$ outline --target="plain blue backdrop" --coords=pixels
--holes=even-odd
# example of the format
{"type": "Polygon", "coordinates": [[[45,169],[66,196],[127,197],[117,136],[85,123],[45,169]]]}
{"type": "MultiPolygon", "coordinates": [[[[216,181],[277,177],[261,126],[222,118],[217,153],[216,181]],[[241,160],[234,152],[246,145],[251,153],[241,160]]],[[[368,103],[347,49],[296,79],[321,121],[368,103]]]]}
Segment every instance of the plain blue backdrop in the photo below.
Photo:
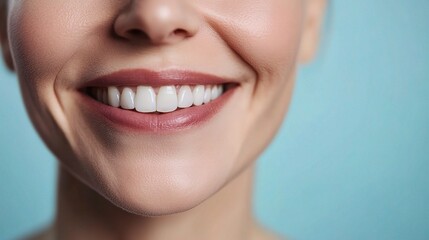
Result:
{"type": "MultiPolygon", "coordinates": [[[[301,68],[288,117],[275,140],[260,159],[255,192],[255,212],[266,225],[294,239],[344,240],[378,239],[429,239],[429,0],[397,0],[391,1],[369,0],[339,0],[331,2],[329,20],[319,57],[314,63],[301,68]]],[[[46,225],[52,220],[54,214],[56,166],[55,160],[42,143],[28,120],[20,98],[16,78],[2,67],[0,73],[2,87],[0,117],[0,239],[12,239],[46,225]]]]}

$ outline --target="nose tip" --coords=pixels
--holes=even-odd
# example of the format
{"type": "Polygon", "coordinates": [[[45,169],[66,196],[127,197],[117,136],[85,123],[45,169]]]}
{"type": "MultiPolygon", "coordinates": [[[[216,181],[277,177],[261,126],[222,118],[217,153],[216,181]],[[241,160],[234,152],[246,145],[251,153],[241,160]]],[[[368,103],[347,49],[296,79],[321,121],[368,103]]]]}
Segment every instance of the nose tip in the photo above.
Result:
{"type": "Polygon", "coordinates": [[[149,42],[156,45],[163,44],[169,44],[180,41],[195,35],[199,27],[199,20],[197,14],[184,1],[172,0],[135,0],[130,3],[119,15],[116,19],[114,25],[114,32],[120,37],[133,42],[149,42]]]}

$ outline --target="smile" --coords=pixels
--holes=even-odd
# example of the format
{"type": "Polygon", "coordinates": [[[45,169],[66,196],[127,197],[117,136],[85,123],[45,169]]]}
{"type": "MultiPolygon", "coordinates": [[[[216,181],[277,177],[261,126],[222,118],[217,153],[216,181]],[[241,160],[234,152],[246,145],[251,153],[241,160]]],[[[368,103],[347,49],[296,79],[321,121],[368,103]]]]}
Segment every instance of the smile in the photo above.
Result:
{"type": "Polygon", "coordinates": [[[228,101],[241,83],[236,81],[206,74],[183,71],[172,71],[156,72],[140,70],[125,70],[97,78],[80,87],[82,105],[92,117],[95,117],[97,122],[101,120],[111,125],[115,128],[124,128],[153,132],[167,132],[179,130],[199,125],[207,121],[217,114],[228,101]]]}
{"type": "Polygon", "coordinates": [[[106,88],[98,88],[94,87],[88,89],[88,94],[98,101],[107,105],[128,110],[133,110],[144,113],[152,113],[156,112],[161,113],[166,113],[185,108],[207,104],[221,96],[223,92],[223,85],[196,85],[192,86],[188,85],[171,85],[154,88],[150,86],[124,87],[111,86],[106,88]]]}

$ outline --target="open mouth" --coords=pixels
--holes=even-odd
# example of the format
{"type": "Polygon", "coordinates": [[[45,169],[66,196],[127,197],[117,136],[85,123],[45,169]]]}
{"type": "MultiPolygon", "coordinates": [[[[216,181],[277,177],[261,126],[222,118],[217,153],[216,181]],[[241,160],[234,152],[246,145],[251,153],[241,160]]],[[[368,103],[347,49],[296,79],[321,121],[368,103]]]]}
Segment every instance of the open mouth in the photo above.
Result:
{"type": "Polygon", "coordinates": [[[225,84],[207,85],[171,85],[155,87],[142,85],[140,86],[120,86],[98,87],[88,87],[83,89],[84,93],[99,102],[112,107],[144,113],[150,113],[155,114],[168,113],[197,106],[208,104],[220,97],[228,90],[233,88],[238,84],[230,83],[223,83],[225,84]]]}
{"type": "Polygon", "coordinates": [[[175,70],[159,72],[141,69],[135,70],[124,70],[100,77],[86,83],[79,88],[81,104],[85,110],[86,116],[98,123],[103,122],[114,128],[130,129],[134,132],[138,131],[162,133],[166,133],[197,126],[207,121],[221,111],[241,83],[232,79],[225,79],[202,73],[175,70]]]}

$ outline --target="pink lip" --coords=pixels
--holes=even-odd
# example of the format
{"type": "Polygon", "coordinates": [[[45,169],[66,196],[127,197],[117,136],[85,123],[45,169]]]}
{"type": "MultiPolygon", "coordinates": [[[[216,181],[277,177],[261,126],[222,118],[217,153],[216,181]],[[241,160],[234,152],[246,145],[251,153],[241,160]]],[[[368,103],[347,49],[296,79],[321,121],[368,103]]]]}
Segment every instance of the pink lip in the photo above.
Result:
{"type": "Polygon", "coordinates": [[[144,69],[131,69],[127,70],[122,70],[106,75],[97,78],[87,82],[81,88],[87,87],[108,86],[132,86],[143,85],[155,87],[169,85],[199,85],[197,84],[206,85],[222,84],[235,81],[231,79],[227,79],[212,75],[203,73],[179,70],[169,70],[157,72],[144,69]]]}
{"type": "MultiPolygon", "coordinates": [[[[181,109],[168,113],[142,113],[130,110],[126,110],[109,106],[95,100],[91,97],[83,93],[79,93],[82,106],[99,121],[103,121],[115,128],[122,128],[134,131],[139,131],[155,133],[168,133],[198,126],[207,121],[217,114],[232,96],[237,88],[235,87],[224,92],[221,96],[207,104],[199,106],[193,106],[189,108],[181,109]]],[[[209,85],[225,83],[230,81],[214,76],[201,73],[178,71],[155,72],[144,70],[124,70],[100,77],[88,82],[84,87],[107,86],[122,86],[145,85],[153,86],[185,84],[189,85],[198,84],[204,84],[209,85]]]]}

